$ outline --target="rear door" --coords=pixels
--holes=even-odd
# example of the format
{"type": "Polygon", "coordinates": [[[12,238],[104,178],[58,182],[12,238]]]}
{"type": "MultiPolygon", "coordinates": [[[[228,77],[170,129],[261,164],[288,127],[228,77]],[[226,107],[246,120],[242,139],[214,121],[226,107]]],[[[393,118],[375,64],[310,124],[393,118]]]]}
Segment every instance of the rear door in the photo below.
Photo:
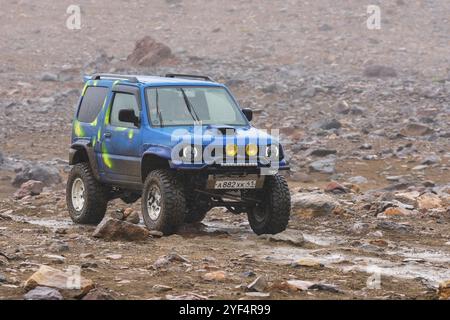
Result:
{"type": "Polygon", "coordinates": [[[141,183],[140,177],[141,145],[142,140],[140,132],[140,127],[128,122],[123,122],[119,120],[119,111],[126,109],[130,109],[134,110],[135,116],[141,120],[141,105],[137,87],[123,86],[118,86],[113,90],[111,103],[106,115],[102,146],[102,156],[104,165],[104,169],[108,176],[108,180],[127,183],[141,183]]]}

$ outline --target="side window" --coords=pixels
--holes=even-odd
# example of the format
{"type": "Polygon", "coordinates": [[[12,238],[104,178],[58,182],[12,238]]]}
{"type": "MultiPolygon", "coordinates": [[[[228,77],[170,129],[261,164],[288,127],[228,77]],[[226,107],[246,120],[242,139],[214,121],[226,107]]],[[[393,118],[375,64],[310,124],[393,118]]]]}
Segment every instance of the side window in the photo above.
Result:
{"type": "Polygon", "coordinates": [[[89,123],[93,122],[99,113],[102,107],[107,94],[109,89],[105,87],[97,87],[89,86],[86,90],[85,94],[82,99],[82,101],[78,113],[77,118],[80,122],[84,122],[89,123]]]}
{"type": "Polygon", "coordinates": [[[129,109],[133,109],[136,117],[139,117],[139,109],[137,101],[135,95],[126,93],[115,93],[112,108],[110,117],[110,121],[111,125],[121,127],[133,128],[135,127],[132,123],[124,122],[119,121],[119,114],[120,110],[129,109]]]}

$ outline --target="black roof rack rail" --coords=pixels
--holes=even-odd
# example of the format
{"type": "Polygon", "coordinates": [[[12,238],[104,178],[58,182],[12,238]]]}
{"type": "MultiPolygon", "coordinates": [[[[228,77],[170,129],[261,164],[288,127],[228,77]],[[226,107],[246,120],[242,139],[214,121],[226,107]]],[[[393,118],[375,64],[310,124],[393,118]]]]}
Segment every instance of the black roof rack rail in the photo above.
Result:
{"type": "Polygon", "coordinates": [[[92,76],[92,80],[101,80],[102,78],[105,79],[115,79],[119,80],[121,79],[126,80],[130,82],[137,83],[139,82],[137,78],[138,77],[126,75],[112,74],[95,74],[93,75],[92,76]]]}
{"type": "Polygon", "coordinates": [[[201,79],[212,82],[214,82],[214,80],[207,76],[201,75],[182,74],[171,73],[167,73],[165,77],[172,78],[186,78],[201,79]]]}

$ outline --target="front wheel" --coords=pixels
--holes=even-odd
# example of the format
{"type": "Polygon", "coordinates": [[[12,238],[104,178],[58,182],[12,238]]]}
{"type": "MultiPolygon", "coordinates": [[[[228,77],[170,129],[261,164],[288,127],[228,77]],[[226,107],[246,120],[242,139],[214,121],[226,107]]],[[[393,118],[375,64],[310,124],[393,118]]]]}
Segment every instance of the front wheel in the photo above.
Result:
{"type": "Polygon", "coordinates": [[[185,204],[185,198],[182,186],[176,177],[174,173],[168,170],[155,170],[150,173],[145,180],[142,197],[142,211],[144,221],[148,229],[160,231],[166,234],[173,234],[183,222],[186,209],[185,204]]]}
{"type": "Polygon", "coordinates": [[[66,192],[66,201],[70,217],[75,223],[84,224],[98,224],[103,218],[106,212],[108,201],[107,194],[104,186],[99,183],[95,178],[88,163],[78,163],[71,170],[68,178],[66,192]]]}
{"type": "Polygon", "coordinates": [[[266,176],[264,187],[259,198],[263,201],[255,207],[251,208],[247,215],[248,215],[249,224],[254,232],[259,235],[262,234],[276,234],[285,230],[289,221],[291,209],[291,200],[288,185],[284,177],[277,174],[275,176],[266,176]]]}

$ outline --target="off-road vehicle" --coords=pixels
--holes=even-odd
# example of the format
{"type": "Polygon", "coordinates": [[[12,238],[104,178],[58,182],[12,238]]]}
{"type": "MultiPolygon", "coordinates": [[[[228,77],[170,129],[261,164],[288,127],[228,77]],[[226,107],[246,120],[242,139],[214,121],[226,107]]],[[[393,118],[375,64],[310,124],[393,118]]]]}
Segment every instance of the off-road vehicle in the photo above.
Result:
{"type": "Polygon", "coordinates": [[[129,204],[142,198],[142,216],[145,224],[149,229],[161,231],[165,234],[174,233],[181,224],[200,222],[212,207],[224,207],[234,214],[246,213],[251,227],[256,234],[274,234],[283,231],[287,226],[291,210],[289,189],[286,180],[277,171],[289,169],[281,146],[275,137],[252,127],[250,123],[253,114],[250,109],[241,109],[227,87],[212,80],[208,77],[178,74],[169,74],[164,77],[98,74],[84,77],[85,84],[73,120],[72,141],[69,158],[72,168],[68,178],[66,196],[69,213],[74,222],[84,224],[97,224],[103,219],[109,201],[118,198],[129,204]]]}

